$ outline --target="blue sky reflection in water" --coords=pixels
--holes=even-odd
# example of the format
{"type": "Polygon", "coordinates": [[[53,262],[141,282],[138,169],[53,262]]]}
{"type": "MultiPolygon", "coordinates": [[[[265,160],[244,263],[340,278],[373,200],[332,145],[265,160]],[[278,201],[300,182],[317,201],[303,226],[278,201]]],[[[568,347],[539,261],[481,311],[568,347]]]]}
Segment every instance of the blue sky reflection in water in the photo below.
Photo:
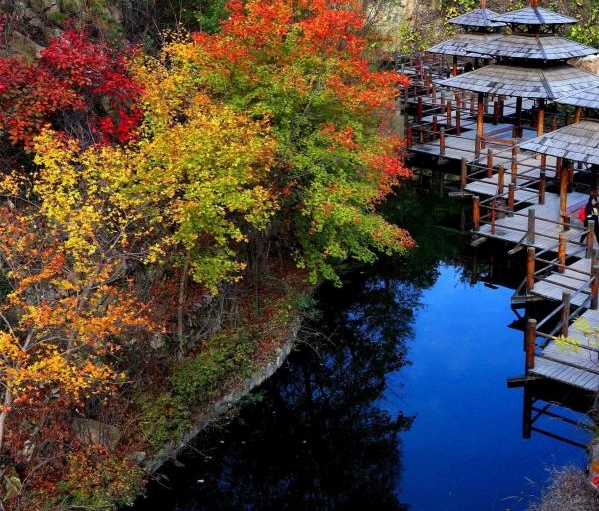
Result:
{"type": "MultiPolygon", "coordinates": [[[[408,358],[412,364],[388,376],[388,388],[384,405],[391,411],[397,409],[416,416],[411,428],[401,434],[402,466],[400,500],[410,505],[410,511],[496,511],[525,509],[531,498],[538,496],[540,486],[547,484],[548,468],[571,464],[585,466],[585,453],[581,449],[534,432],[531,439],[523,439],[521,433],[523,389],[507,389],[506,377],[521,375],[523,371],[522,332],[507,327],[516,317],[509,307],[512,290],[500,287],[492,289],[480,282],[473,285],[460,280],[460,271],[455,267],[441,266],[438,281],[422,293],[422,307],[418,311],[413,325],[414,337],[408,344],[408,358]]],[[[544,418],[538,422],[544,428],[584,443],[590,438],[581,428],[544,418]]],[[[569,416],[578,420],[581,416],[570,411],[569,416]]]]}

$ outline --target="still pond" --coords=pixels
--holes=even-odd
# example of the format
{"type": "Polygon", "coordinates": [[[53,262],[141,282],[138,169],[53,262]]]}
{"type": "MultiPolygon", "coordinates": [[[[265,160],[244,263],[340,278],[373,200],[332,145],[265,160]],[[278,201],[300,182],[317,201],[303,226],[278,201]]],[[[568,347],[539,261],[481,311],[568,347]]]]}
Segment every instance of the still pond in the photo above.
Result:
{"type": "MultiPolygon", "coordinates": [[[[165,467],[165,477],[149,486],[146,499],[140,499],[133,511],[327,511],[331,510],[490,511],[523,511],[549,482],[551,468],[587,463],[584,449],[535,431],[528,440],[522,437],[523,389],[507,387],[507,378],[523,374],[522,332],[509,303],[513,290],[500,282],[502,273],[519,281],[520,269],[459,247],[432,257],[424,253],[407,261],[385,261],[373,267],[347,273],[343,288],[324,287],[316,299],[321,313],[305,326],[305,341],[281,370],[254,395],[232,423],[212,428],[183,460],[184,467],[165,467]]],[[[589,432],[571,422],[588,422],[583,414],[551,407],[574,421],[566,422],[544,415],[534,425],[555,435],[583,444],[590,440],[589,432]]],[[[460,245],[459,236],[450,243],[460,245]]]]}

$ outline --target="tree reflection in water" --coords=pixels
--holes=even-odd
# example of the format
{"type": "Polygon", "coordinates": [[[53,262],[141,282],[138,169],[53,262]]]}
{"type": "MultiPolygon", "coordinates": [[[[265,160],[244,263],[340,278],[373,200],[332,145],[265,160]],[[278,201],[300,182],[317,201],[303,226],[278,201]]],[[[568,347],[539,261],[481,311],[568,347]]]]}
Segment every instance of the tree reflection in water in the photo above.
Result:
{"type": "MultiPolygon", "coordinates": [[[[409,429],[412,419],[400,413],[394,417],[380,406],[388,373],[397,371],[406,364],[406,343],[412,336],[412,323],[422,290],[437,281],[439,257],[458,251],[440,249],[442,234],[420,243],[420,252],[408,260],[386,260],[364,271],[359,268],[346,274],[343,288],[322,287],[318,297],[319,317],[304,326],[305,341],[279,372],[260,388],[259,399],[251,400],[232,423],[220,430],[215,429],[198,439],[191,454],[184,461],[186,468],[170,467],[165,471],[171,491],[155,485],[149,488],[148,497],[134,507],[134,511],[221,511],[330,511],[353,510],[401,511],[409,508],[398,501],[397,492],[401,468],[399,432],[409,429]]],[[[430,215],[427,223],[436,221],[430,215]]]]}

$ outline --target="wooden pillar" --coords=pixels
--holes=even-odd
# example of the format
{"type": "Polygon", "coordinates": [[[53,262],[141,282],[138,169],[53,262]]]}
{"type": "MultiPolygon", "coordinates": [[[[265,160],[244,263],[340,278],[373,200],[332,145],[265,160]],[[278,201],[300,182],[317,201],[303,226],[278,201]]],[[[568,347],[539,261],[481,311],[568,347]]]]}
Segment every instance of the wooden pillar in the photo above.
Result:
{"type": "Polygon", "coordinates": [[[437,99],[437,95],[436,84],[433,83],[432,86],[432,96],[431,100],[433,105],[436,105],[437,99]]]}
{"type": "Polygon", "coordinates": [[[590,219],[587,223],[587,227],[586,248],[586,257],[593,257],[593,247],[595,238],[594,233],[594,221],[590,219]]]}
{"type": "Polygon", "coordinates": [[[530,246],[527,250],[527,266],[526,289],[527,291],[531,291],[534,287],[535,262],[535,248],[530,246]]]}
{"type": "Polygon", "coordinates": [[[539,99],[538,102],[537,125],[537,136],[541,136],[543,134],[544,128],[545,103],[544,99],[539,99]]]}
{"type": "Polygon", "coordinates": [[[454,55],[453,57],[452,68],[453,76],[457,76],[458,74],[458,59],[457,55],[454,55]]]}
{"type": "Polygon", "coordinates": [[[511,168],[511,182],[515,185],[517,184],[518,162],[518,148],[519,147],[514,144],[512,147],[511,168]]]}
{"type": "Polygon", "coordinates": [[[407,128],[406,142],[407,148],[411,148],[413,144],[413,130],[411,125],[408,125],[407,128]]]}
{"type": "Polygon", "coordinates": [[[578,106],[576,106],[574,112],[574,123],[576,123],[580,122],[581,119],[582,107],[578,106]]]}
{"type": "Polygon", "coordinates": [[[468,163],[466,158],[462,156],[461,160],[460,173],[460,185],[462,190],[464,189],[467,184],[468,163]]]}
{"type": "Polygon", "coordinates": [[[546,179],[546,172],[545,168],[542,167],[540,171],[539,189],[538,202],[540,205],[544,205],[545,203],[546,179]]]}
{"type": "Polygon", "coordinates": [[[487,153],[487,178],[491,178],[493,173],[493,150],[492,148],[488,148],[487,153]]]}
{"type": "Polygon", "coordinates": [[[423,98],[422,96],[418,96],[417,101],[417,117],[419,122],[422,122],[423,114],[423,98]]]}
{"type": "Polygon", "coordinates": [[[591,176],[590,189],[590,193],[593,195],[597,195],[597,165],[593,164],[591,167],[591,176]]]}
{"type": "Polygon", "coordinates": [[[473,231],[479,231],[480,229],[480,199],[477,195],[472,197],[473,203],[473,231]]]}
{"type": "Polygon", "coordinates": [[[513,216],[514,207],[515,199],[515,185],[511,182],[508,186],[508,209],[510,213],[509,216],[513,216]]]}
{"type": "Polygon", "coordinates": [[[495,225],[497,213],[496,209],[497,203],[495,198],[494,197],[491,201],[491,234],[494,235],[496,231],[496,225],[495,225]]]}
{"type": "Polygon", "coordinates": [[[484,95],[482,92],[478,92],[477,115],[477,128],[476,132],[477,138],[477,151],[480,155],[480,150],[482,147],[482,143],[484,132],[484,95]]]}
{"type": "Polygon", "coordinates": [[[599,308],[599,267],[595,265],[592,269],[592,274],[593,278],[591,286],[591,309],[596,310],[599,308]]]}
{"type": "Polygon", "coordinates": [[[452,124],[452,108],[451,99],[447,99],[446,104],[446,124],[447,128],[451,128],[452,124]]]}
{"type": "Polygon", "coordinates": [[[567,241],[565,233],[559,233],[558,240],[559,238],[558,251],[558,265],[557,269],[559,273],[563,273],[565,271],[566,251],[566,245],[567,241]]]}
{"type": "Polygon", "coordinates": [[[442,156],[445,154],[446,139],[445,132],[445,127],[441,127],[440,130],[440,150],[439,155],[442,156]]]}
{"type": "Polygon", "coordinates": [[[498,181],[497,194],[499,195],[503,195],[504,191],[504,166],[503,164],[499,164],[498,169],[498,181]]]}
{"type": "Polygon", "coordinates": [[[532,208],[528,208],[528,215],[527,238],[527,245],[534,245],[535,239],[535,210],[532,208]]]}
{"type": "Polygon", "coordinates": [[[566,220],[567,213],[568,175],[568,169],[562,166],[561,165],[560,172],[560,220],[564,223],[566,220]]]}
{"type": "Polygon", "coordinates": [[[456,96],[456,100],[455,121],[455,133],[458,135],[462,134],[461,133],[461,114],[462,100],[461,96],[456,96]]]}
{"type": "Polygon", "coordinates": [[[499,101],[495,100],[493,106],[493,124],[496,125],[498,124],[499,120],[499,101]]]}
{"type": "Polygon", "coordinates": [[[516,122],[516,126],[517,130],[516,137],[522,137],[522,129],[521,125],[522,115],[522,109],[523,101],[522,97],[517,97],[516,100],[516,110],[515,114],[516,118],[515,120],[516,122]]]}
{"type": "Polygon", "coordinates": [[[438,127],[437,115],[433,115],[432,130],[432,138],[436,140],[438,127]]]}
{"type": "Polygon", "coordinates": [[[561,335],[567,337],[569,332],[569,328],[570,310],[571,306],[570,304],[571,296],[569,292],[563,292],[562,297],[562,306],[561,323],[562,321],[561,328],[561,335]]]}

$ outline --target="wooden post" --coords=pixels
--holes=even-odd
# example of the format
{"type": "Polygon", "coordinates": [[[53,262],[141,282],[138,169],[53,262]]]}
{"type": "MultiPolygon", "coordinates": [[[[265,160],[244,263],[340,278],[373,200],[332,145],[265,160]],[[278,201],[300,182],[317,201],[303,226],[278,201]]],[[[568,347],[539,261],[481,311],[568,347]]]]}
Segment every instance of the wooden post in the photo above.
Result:
{"type": "Polygon", "coordinates": [[[586,247],[587,245],[586,252],[586,257],[592,257],[594,253],[593,250],[594,238],[595,240],[594,231],[594,221],[590,219],[587,223],[587,228],[586,247]]]}
{"type": "Polygon", "coordinates": [[[569,332],[569,328],[570,310],[571,306],[570,304],[571,296],[569,292],[562,292],[562,309],[561,320],[562,324],[561,325],[561,335],[567,337],[569,332]]]}
{"type": "Polygon", "coordinates": [[[433,115],[432,130],[432,138],[435,139],[436,139],[438,127],[437,115],[433,115]]]}
{"type": "Polygon", "coordinates": [[[446,104],[446,125],[449,129],[452,125],[452,108],[451,99],[447,99],[446,104]]]}
{"type": "Polygon", "coordinates": [[[527,240],[527,245],[534,245],[535,239],[535,210],[532,208],[528,208],[528,217],[527,240]]]}
{"type": "Polygon", "coordinates": [[[511,182],[508,186],[508,204],[509,216],[513,216],[514,207],[515,199],[515,185],[511,182]]]}
{"type": "Polygon", "coordinates": [[[462,134],[461,133],[461,112],[459,106],[456,108],[455,115],[455,133],[458,135],[462,134]]]}
{"type": "Polygon", "coordinates": [[[421,122],[422,122],[423,114],[423,98],[422,96],[418,96],[417,101],[417,113],[418,121],[421,122]]]}
{"type": "Polygon", "coordinates": [[[594,164],[591,167],[591,176],[590,189],[590,193],[593,195],[597,195],[597,166],[598,165],[594,164]]]}
{"type": "Polygon", "coordinates": [[[555,131],[557,128],[557,116],[555,115],[553,115],[552,122],[551,131],[555,131]]]}
{"type": "Polygon", "coordinates": [[[479,231],[480,229],[480,197],[476,196],[472,196],[473,204],[473,231],[479,231]]]}
{"type": "Polygon", "coordinates": [[[440,150],[439,155],[442,156],[445,154],[445,146],[446,140],[445,131],[445,127],[441,127],[440,130],[440,150]]]}
{"type": "Polygon", "coordinates": [[[482,145],[482,141],[484,133],[484,94],[481,92],[478,93],[477,118],[477,128],[476,132],[477,138],[477,147],[479,152],[482,145]]]}
{"type": "Polygon", "coordinates": [[[437,99],[437,95],[436,84],[433,83],[432,86],[432,104],[435,105],[436,105],[437,99]]]}
{"type": "Polygon", "coordinates": [[[518,163],[518,147],[514,142],[516,141],[513,141],[512,151],[511,164],[511,181],[514,185],[517,183],[518,163]]]}
{"type": "Polygon", "coordinates": [[[527,269],[526,284],[526,288],[527,292],[533,290],[534,286],[535,261],[535,248],[530,246],[527,250],[527,269]]]}
{"type": "Polygon", "coordinates": [[[468,163],[466,158],[462,156],[461,160],[460,173],[460,185],[462,190],[464,190],[465,186],[467,185],[468,163]]]}
{"type": "Polygon", "coordinates": [[[496,125],[498,124],[499,120],[499,103],[498,101],[494,101],[493,108],[493,124],[496,125]]]}
{"type": "Polygon", "coordinates": [[[487,178],[491,178],[493,174],[493,149],[489,148],[488,147],[487,154],[487,178]]]}
{"type": "Polygon", "coordinates": [[[593,278],[591,286],[591,309],[596,310],[599,308],[599,267],[595,265],[592,269],[592,274],[593,278]]]}
{"type": "Polygon", "coordinates": [[[413,134],[412,125],[408,125],[407,127],[407,131],[406,142],[407,148],[411,148],[413,144],[413,134]]]}
{"type": "Polygon", "coordinates": [[[537,136],[541,136],[543,134],[544,128],[545,101],[542,98],[538,100],[537,128],[537,136]]]}
{"type": "Polygon", "coordinates": [[[580,122],[582,110],[582,107],[578,106],[576,106],[574,112],[574,123],[576,123],[580,122]]]}
{"type": "Polygon", "coordinates": [[[497,194],[499,195],[503,195],[504,191],[504,174],[505,174],[504,170],[504,166],[505,165],[501,164],[498,167],[498,183],[497,194]]]}
{"type": "Polygon", "coordinates": [[[538,202],[540,205],[544,205],[545,203],[546,179],[546,173],[545,168],[542,167],[540,171],[539,189],[538,202]]]}
{"type": "Polygon", "coordinates": [[[565,233],[559,233],[558,238],[559,242],[558,247],[558,267],[557,269],[559,273],[563,273],[565,271],[566,251],[566,245],[567,241],[565,233]]]}
{"type": "Polygon", "coordinates": [[[453,63],[452,68],[453,76],[457,76],[458,74],[458,60],[457,55],[454,55],[453,58],[453,63]]]}
{"type": "MultiPolygon", "coordinates": [[[[568,173],[568,169],[561,166],[560,175],[560,218],[562,222],[566,223],[567,209],[567,205],[568,173]]],[[[567,230],[567,226],[565,225],[565,229],[567,230]]]]}
{"type": "Polygon", "coordinates": [[[529,318],[527,322],[525,334],[526,363],[525,365],[526,372],[527,374],[529,370],[534,368],[534,357],[536,345],[536,332],[537,322],[535,319],[529,318]]]}
{"type": "Polygon", "coordinates": [[[491,201],[491,234],[495,235],[496,229],[496,225],[495,225],[497,214],[496,207],[497,205],[495,197],[491,201]]]}
{"type": "Polygon", "coordinates": [[[516,100],[516,110],[515,114],[516,118],[515,120],[516,122],[515,127],[516,125],[516,137],[522,137],[521,118],[522,120],[522,109],[523,101],[522,97],[517,97],[516,100]]]}

